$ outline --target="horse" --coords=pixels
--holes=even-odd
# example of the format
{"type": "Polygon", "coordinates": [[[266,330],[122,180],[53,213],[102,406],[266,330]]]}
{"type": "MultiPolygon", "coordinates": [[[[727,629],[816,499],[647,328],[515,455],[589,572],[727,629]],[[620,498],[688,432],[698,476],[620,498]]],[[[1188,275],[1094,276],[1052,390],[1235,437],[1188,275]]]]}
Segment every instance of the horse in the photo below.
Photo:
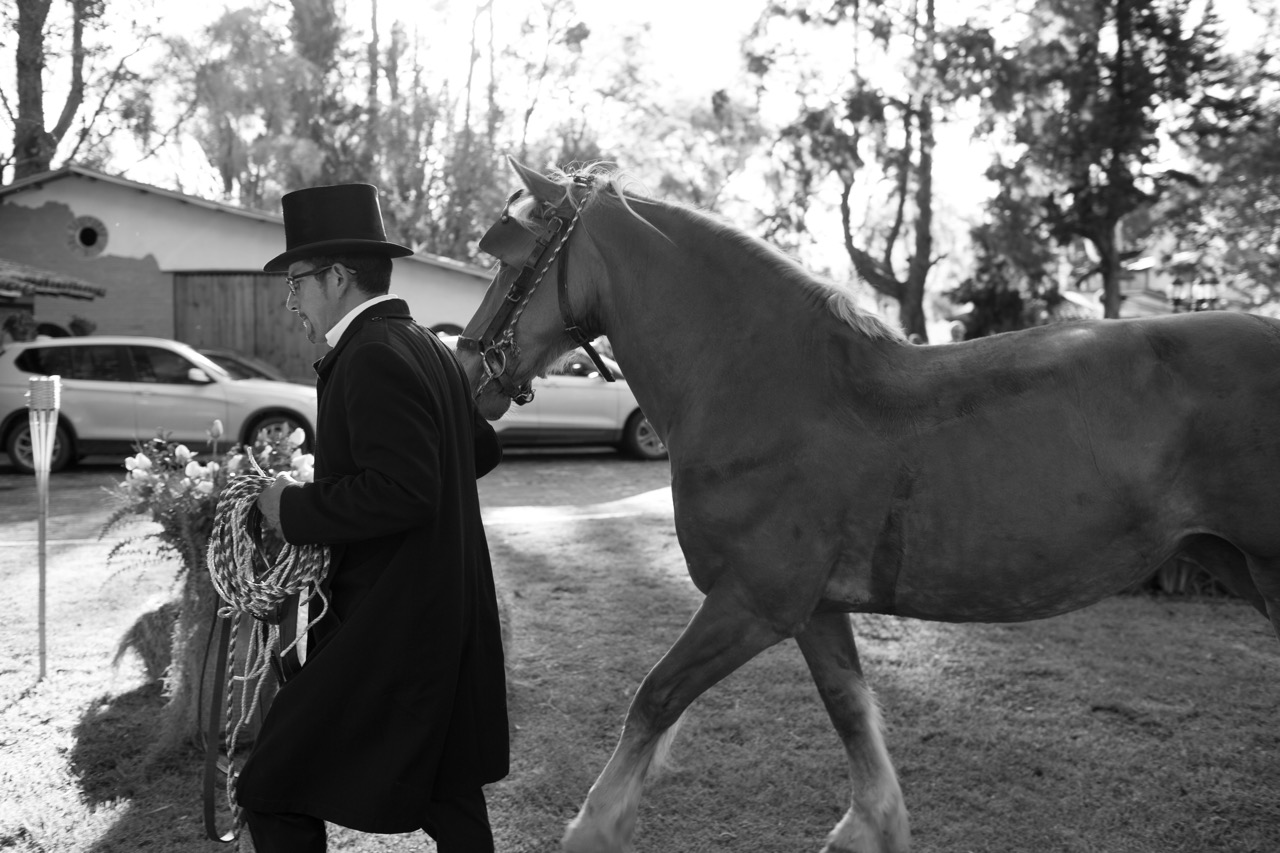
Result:
{"type": "Polygon", "coordinates": [[[568,853],[630,851],[643,782],[693,699],[763,650],[788,638],[796,640],[847,755],[853,785],[848,809],[827,837],[823,853],[904,853],[911,846],[907,809],[882,735],[880,710],[862,674],[849,613],[876,613],[950,622],[1012,622],[1050,617],[1090,605],[1140,581],[1170,559],[1193,560],[1262,612],[1280,637],[1280,321],[1225,311],[1137,319],[1077,321],[936,346],[915,346],[876,315],[859,309],[850,288],[815,277],[778,250],[697,209],[648,197],[618,172],[597,168],[545,176],[511,160],[521,183],[480,245],[501,261],[489,289],[458,345],[481,415],[494,420],[528,393],[528,382],[572,348],[606,334],[647,419],[668,447],[676,532],[692,581],[705,597],[682,634],[643,680],[631,701],[617,746],[561,840],[568,853]]]}

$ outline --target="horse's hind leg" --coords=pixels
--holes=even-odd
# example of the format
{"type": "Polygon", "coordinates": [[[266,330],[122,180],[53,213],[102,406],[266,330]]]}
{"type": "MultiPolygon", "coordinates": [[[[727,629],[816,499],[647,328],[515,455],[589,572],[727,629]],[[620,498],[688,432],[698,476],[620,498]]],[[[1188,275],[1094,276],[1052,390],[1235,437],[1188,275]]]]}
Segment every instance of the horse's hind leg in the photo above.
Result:
{"type": "Polygon", "coordinates": [[[608,763],[592,787],[580,811],[568,827],[562,843],[569,853],[618,853],[629,850],[643,782],[663,737],[697,696],[763,650],[785,638],[784,632],[748,611],[731,589],[718,587],[712,590],[677,641],[643,680],[628,710],[621,737],[608,763]]]}
{"type": "Polygon", "coordinates": [[[849,759],[853,784],[850,808],[829,836],[823,853],[905,853],[911,844],[907,815],[896,775],[883,740],[879,710],[862,674],[855,642],[848,615],[842,613],[816,614],[796,639],[809,667],[830,717],[845,747],[849,759]]]}

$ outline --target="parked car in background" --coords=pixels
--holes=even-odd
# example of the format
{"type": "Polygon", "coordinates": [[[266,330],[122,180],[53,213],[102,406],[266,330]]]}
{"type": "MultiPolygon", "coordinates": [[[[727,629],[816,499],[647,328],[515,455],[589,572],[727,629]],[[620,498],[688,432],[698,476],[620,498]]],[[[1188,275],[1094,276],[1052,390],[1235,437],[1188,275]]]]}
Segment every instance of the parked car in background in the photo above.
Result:
{"type": "Polygon", "coordinates": [[[149,440],[160,432],[200,453],[206,447],[210,426],[216,418],[223,423],[223,446],[252,442],[260,436],[279,437],[303,428],[308,449],[313,442],[317,403],[314,386],[263,379],[237,379],[221,367],[186,344],[166,339],[124,336],[92,336],[49,339],[5,344],[0,352],[0,442],[16,469],[31,473],[34,463],[26,396],[32,376],[60,375],[61,399],[51,469],[57,471],[90,454],[130,454],[138,442],[149,440]]]}
{"type": "MultiPolygon", "coordinates": [[[[504,416],[492,424],[503,446],[612,445],[639,459],[658,460],[668,458],[665,446],[643,414],[618,364],[606,356],[601,356],[618,381],[610,383],[603,378],[585,351],[578,349],[533,382],[534,399],[524,406],[512,405],[504,416]]],[[[456,349],[456,336],[441,335],[441,340],[456,349]]]]}
{"type": "Polygon", "coordinates": [[[236,379],[263,379],[277,381],[291,381],[282,372],[272,365],[260,359],[229,349],[199,347],[197,351],[211,360],[236,379]]]}

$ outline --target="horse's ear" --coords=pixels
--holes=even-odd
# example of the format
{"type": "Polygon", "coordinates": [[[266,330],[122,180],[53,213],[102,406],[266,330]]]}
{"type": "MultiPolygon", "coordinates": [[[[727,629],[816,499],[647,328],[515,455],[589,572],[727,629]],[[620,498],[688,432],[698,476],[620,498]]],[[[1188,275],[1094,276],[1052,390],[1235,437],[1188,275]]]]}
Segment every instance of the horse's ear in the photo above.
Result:
{"type": "Polygon", "coordinates": [[[550,179],[523,165],[512,157],[508,156],[508,162],[532,195],[543,202],[558,206],[564,199],[566,193],[563,187],[550,179]]]}

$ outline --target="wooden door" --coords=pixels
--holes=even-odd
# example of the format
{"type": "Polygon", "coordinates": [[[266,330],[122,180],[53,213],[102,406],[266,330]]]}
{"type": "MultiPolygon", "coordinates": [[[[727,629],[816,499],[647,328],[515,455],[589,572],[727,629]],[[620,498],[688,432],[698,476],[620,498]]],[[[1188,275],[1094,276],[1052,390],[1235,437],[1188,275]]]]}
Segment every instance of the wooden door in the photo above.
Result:
{"type": "Polygon", "coordinates": [[[287,288],[283,276],[277,274],[208,272],[208,273],[174,273],[175,338],[196,347],[214,347],[232,349],[261,359],[275,366],[293,381],[311,384],[316,380],[312,364],[329,350],[325,343],[312,344],[306,340],[301,321],[284,307],[287,288]]]}

